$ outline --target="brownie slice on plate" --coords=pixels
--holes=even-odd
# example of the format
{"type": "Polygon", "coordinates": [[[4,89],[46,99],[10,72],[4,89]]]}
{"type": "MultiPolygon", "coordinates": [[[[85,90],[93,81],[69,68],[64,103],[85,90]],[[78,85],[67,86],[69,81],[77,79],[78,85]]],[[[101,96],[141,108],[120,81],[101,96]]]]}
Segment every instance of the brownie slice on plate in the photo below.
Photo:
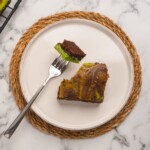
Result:
{"type": "Polygon", "coordinates": [[[70,79],[71,80],[64,79],[61,83],[59,87],[58,95],[58,99],[61,100],[70,100],[88,102],[95,103],[99,103],[103,102],[104,97],[104,93],[106,84],[108,77],[109,77],[107,68],[105,64],[95,63],[84,63],[78,71],[75,76],[70,79]]]}

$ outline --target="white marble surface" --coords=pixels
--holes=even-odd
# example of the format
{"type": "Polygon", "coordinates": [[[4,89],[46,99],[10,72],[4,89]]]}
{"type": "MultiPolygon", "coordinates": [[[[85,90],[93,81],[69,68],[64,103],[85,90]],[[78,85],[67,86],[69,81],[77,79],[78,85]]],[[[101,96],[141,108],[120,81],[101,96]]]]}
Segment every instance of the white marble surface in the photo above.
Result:
{"type": "Polygon", "coordinates": [[[68,11],[73,10],[77,10],[92,11],[99,12],[109,17],[122,27],[129,36],[135,45],[140,56],[143,69],[143,85],[141,93],[139,100],[130,115],[126,119],[119,127],[115,129],[110,132],[98,137],[90,139],[78,140],[73,140],[63,139],[49,135],[45,134],[34,128],[24,119],[20,126],[13,137],[9,140],[5,139],[4,137],[0,137],[0,150],[30,150],[34,149],[39,150],[43,149],[62,150],[94,150],[98,149],[105,150],[150,150],[150,92],[149,94],[150,86],[150,71],[148,71],[150,63],[150,0],[80,0],[23,0],[19,8],[3,32],[0,36],[0,133],[2,133],[12,121],[16,116],[19,112],[9,87],[9,81],[8,76],[10,59],[16,44],[21,36],[26,30],[29,27],[36,21],[40,18],[58,12],[68,11]]]}

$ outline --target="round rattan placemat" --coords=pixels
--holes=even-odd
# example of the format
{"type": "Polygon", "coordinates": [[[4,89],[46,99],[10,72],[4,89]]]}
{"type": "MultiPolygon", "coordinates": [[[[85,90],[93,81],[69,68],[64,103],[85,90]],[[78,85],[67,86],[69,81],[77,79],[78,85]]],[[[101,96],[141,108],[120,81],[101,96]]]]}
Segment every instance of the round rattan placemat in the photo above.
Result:
{"type": "Polygon", "coordinates": [[[30,41],[40,30],[44,28],[48,25],[68,18],[79,18],[84,19],[91,20],[98,23],[103,25],[111,30],[120,38],[127,48],[132,58],[134,69],[134,83],[132,91],[127,103],[126,104],[122,110],[112,119],[108,122],[98,127],[86,130],[77,131],[69,130],[62,129],[47,123],[38,116],[31,110],[27,113],[27,117],[31,124],[41,130],[54,135],[65,138],[72,138],[76,139],[83,138],[88,138],[97,136],[105,133],[118,126],[126,117],[132,109],[134,106],[138,98],[141,89],[142,81],[142,77],[140,60],[136,50],[134,46],[128,37],[121,28],[108,18],[98,13],[88,12],[76,11],[72,11],[74,12],[66,12],[57,14],[41,19],[37,22],[30,28],[23,35],[16,46],[15,50],[14,50],[10,66],[10,82],[11,88],[15,98],[17,104],[20,110],[21,110],[25,107],[26,103],[21,90],[19,79],[19,67],[21,58],[24,51],[26,47],[30,41]]]}

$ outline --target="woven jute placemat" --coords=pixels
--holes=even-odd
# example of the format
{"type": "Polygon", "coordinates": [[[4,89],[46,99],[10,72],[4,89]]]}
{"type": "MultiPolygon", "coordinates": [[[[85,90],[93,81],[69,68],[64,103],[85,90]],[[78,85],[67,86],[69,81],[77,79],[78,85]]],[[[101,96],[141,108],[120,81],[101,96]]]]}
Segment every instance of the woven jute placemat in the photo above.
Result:
{"type": "Polygon", "coordinates": [[[134,46],[128,37],[122,29],[111,20],[105,16],[98,14],[100,13],[86,12],[78,11],[74,11],[72,12],[66,12],[57,14],[41,19],[37,22],[30,28],[23,35],[16,46],[15,50],[14,50],[10,66],[10,85],[17,104],[20,110],[21,110],[25,107],[26,103],[26,102],[22,93],[19,80],[19,67],[21,58],[24,51],[26,47],[30,41],[39,31],[47,26],[47,25],[52,24],[61,20],[67,19],[70,18],[79,18],[84,19],[91,20],[98,23],[103,25],[111,30],[120,38],[127,48],[132,58],[132,60],[134,68],[134,82],[132,91],[130,96],[126,104],[120,112],[112,119],[108,122],[103,125],[99,126],[98,127],[86,130],[75,131],[71,130],[67,130],[59,128],[48,123],[43,120],[38,116],[31,110],[27,113],[27,117],[29,121],[30,121],[32,125],[45,132],[51,134],[61,137],[66,138],[72,138],[76,139],[85,138],[89,138],[104,134],[105,133],[118,126],[126,117],[132,109],[134,106],[138,98],[141,89],[142,81],[142,77],[140,61],[139,57],[136,50],[134,46]]]}

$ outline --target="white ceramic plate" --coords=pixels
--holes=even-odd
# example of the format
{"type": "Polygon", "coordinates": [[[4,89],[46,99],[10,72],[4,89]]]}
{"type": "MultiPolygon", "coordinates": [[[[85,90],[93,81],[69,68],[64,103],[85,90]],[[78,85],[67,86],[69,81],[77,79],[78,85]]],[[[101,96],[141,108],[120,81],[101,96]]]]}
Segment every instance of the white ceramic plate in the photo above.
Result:
{"type": "Polygon", "coordinates": [[[66,19],[68,20],[61,21],[55,24],[50,25],[38,33],[31,41],[26,48],[21,61],[20,70],[20,82],[23,93],[26,100],[29,101],[32,96],[47,77],[49,67],[52,62],[58,55],[57,51],[54,49],[54,45],[58,42],[61,42],[65,39],[67,39],[75,42],[87,55],[79,64],[70,63],[66,71],[60,76],[50,81],[46,87],[33,105],[32,108],[36,114],[49,123],[61,128],[73,130],[80,130],[89,129],[103,124],[107,122],[115,116],[123,107],[126,103],[130,94],[133,84],[133,77],[134,77],[132,61],[127,49],[121,40],[111,31],[105,27],[101,25],[94,22],[82,19],[66,19]],[[104,63],[107,65],[110,78],[109,78],[106,86],[104,102],[101,104],[94,104],[81,102],[67,101],[58,101],[57,96],[58,88],[60,83],[64,78],[68,79],[75,75],[76,72],[84,62],[97,62],[104,63]]]}

